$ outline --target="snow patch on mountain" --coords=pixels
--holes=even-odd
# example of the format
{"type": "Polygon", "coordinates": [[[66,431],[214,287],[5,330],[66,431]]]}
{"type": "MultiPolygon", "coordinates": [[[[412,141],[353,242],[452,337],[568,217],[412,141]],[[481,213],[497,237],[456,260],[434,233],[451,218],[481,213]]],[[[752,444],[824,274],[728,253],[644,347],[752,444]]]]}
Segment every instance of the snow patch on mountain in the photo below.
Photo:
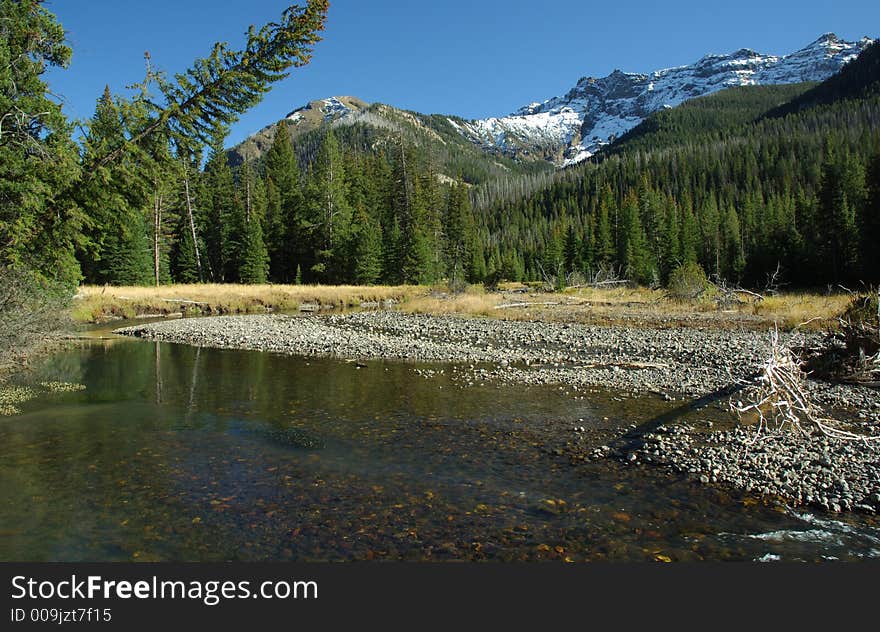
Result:
{"type": "Polygon", "coordinates": [[[324,115],[325,120],[332,120],[340,116],[343,116],[351,112],[352,110],[335,97],[331,97],[322,100],[323,106],[321,110],[324,115]]]}
{"type": "Polygon", "coordinates": [[[313,125],[322,122],[337,122],[343,119],[348,119],[357,115],[368,105],[355,97],[343,96],[334,96],[311,102],[289,113],[285,118],[289,121],[298,125],[302,123],[313,125]]]}
{"type": "Polygon", "coordinates": [[[565,95],[530,104],[507,116],[455,123],[449,120],[465,137],[487,149],[511,155],[535,155],[553,160],[559,166],[567,166],[589,158],[604,146],[633,128],[653,112],[678,105],[689,99],[710,94],[732,86],[782,84],[825,80],[874,41],[866,37],[856,42],[845,42],[832,33],[827,33],[799,51],[784,56],[768,55],[744,48],[729,54],[710,54],[689,65],[658,70],[647,74],[616,71],[603,78],[584,77],[565,95]]]}

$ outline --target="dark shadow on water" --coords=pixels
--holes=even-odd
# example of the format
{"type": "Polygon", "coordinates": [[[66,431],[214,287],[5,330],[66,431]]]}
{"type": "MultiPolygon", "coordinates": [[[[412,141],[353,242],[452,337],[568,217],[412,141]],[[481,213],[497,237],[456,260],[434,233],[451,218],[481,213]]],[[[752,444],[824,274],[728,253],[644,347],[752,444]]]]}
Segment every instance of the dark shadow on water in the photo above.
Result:
{"type": "Polygon", "coordinates": [[[688,401],[684,404],[640,424],[609,444],[613,451],[619,455],[625,455],[644,446],[644,436],[655,431],[662,426],[669,425],[690,413],[704,408],[722,399],[727,398],[742,390],[748,384],[744,382],[730,385],[707,394],[697,399],[688,401]]]}

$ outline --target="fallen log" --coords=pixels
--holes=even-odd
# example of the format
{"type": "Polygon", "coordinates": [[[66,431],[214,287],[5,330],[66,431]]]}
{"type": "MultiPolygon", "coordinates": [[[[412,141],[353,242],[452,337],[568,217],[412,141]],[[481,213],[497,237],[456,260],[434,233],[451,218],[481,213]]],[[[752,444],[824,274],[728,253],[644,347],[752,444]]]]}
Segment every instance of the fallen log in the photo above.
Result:
{"type": "Polygon", "coordinates": [[[497,305],[493,309],[519,308],[523,307],[542,306],[550,306],[561,305],[558,301],[556,302],[527,302],[509,303],[497,305]]]}
{"type": "MultiPolygon", "coordinates": [[[[156,300],[168,302],[185,304],[202,305],[209,305],[208,302],[183,299],[166,298],[156,297],[148,300],[156,300]]],[[[116,296],[117,299],[122,300],[134,301],[139,300],[144,300],[125,296],[116,296]]]]}

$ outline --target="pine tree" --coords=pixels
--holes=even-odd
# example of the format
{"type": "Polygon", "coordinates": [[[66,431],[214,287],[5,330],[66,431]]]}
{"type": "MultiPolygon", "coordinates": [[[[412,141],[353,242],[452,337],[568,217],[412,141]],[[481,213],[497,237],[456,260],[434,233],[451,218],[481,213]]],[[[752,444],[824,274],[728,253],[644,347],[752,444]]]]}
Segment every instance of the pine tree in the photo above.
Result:
{"type": "Polygon", "coordinates": [[[694,213],[689,199],[685,199],[681,209],[681,233],[680,242],[681,250],[679,259],[681,264],[688,263],[696,263],[698,260],[698,249],[699,231],[694,213]]]}
{"type": "Polygon", "coordinates": [[[820,257],[825,263],[823,279],[829,282],[848,279],[855,269],[856,247],[859,242],[855,222],[856,214],[851,186],[854,166],[844,157],[838,157],[830,140],[826,144],[826,157],[822,165],[821,182],[818,194],[819,209],[819,239],[820,257]]]}
{"type": "Polygon", "coordinates": [[[639,208],[636,198],[631,195],[624,202],[621,209],[622,230],[620,263],[626,276],[632,280],[642,284],[648,284],[652,282],[654,269],[644,230],[641,223],[639,208]]]}
{"type": "MultiPolygon", "coordinates": [[[[165,130],[159,130],[143,137],[140,143],[132,144],[127,141],[116,148],[117,158],[113,164],[126,166],[131,176],[132,188],[125,193],[133,207],[139,207],[144,218],[152,262],[152,276],[151,283],[157,286],[171,281],[170,268],[170,257],[173,239],[173,227],[177,224],[178,218],[175,212],[173,197],[179,176],[178,172],[180,165],[173,157],[171,139],[165,130]]],[[[152,106],[152,96],[149,91],[152,73],[148,58],[147,75],[142,83],[136,85],[137,93],[132,99],[118,101],[126,136],[138,136],[150,123],[150,113],[152,106]]],[[[98,172],[109,163],[95,161],[95,168],[98,172]]],[[[84,184],[89,187],[92,178],[87,178],[84,184]]]]}
{"type": "Polygon", "coordinates": [[[567,230],[563,252],[564,264],[564,268],[567,273],[575,272],[580,270],[582,266],[581,255],[582,249],[582,245],[573,223],[570,223],[567,230]]]}
{"type": "MultiPolygon", "coordinates": [[[[147,285],[153,280],[153,266],[149,255],[151,242],[142,211],[148,207],[147,184],[141,176],[142,166],[126,154],[113,165],[101,167],[98,173],[75,192],[81,210],[89,217],[78,255],[86,282],[98,284],[131,285],[147,285]]],[[[98,101],[84,144],[84,154],[86,158],[97,152],[104,152],[125,142],[126,133],[120,109],[106,86],[104,93],[98,101]]]]}
{"type": "Polygon", "coordinates": [[[469,194],[467,188],[462,182],[458,182],[449,190],[447,211],[444,224],[445,246],[444,251],[445,257],[446,273],[451,285],[455,287],[465,280],[467,270],[472,260],[473,243],[475,238],[474,229],[474,222],[469,194]]]}
{"type": "Polygon", "coordinates": [[[197,283],[203,281],[197,261],[197,255],[196,244],[193,240],[188,219],[185,215],[181,215],[181,221],[176,232],[178,237],[171,255],[171,271],[175,282],[188,284],[197,283]]]}
{"type": "Polygon", "coordinates": [[[263,227],[267,204],[265,188],[262,179],[258,176],[250,163],[246,161],[241,173],[239,199],[243,199],[244,211],[244,223],[241,250],[238,265],[238,276],[241,283],[248,284],[262,284],[267,282],[269,269],[269,257],[263,236],[263,227]]]}
{"type": "Polygon", "coordinates": [[[679,215],[679,210],[673,205],[668,205],[664,216],[662,228],[660,269],[661,271],[661,280],[665,283],[668,279],[670,273],[678,266],[681,261],[681,249],[679,215]]]}
{"type": "Polygon", "coordinates": [[[276,126],[274,140],[265,158],[266,172],[267,208],[264,226],[270,261],[270,276],[275,282],[289,283],[294,279],[296,269],[303,259],[305,248],[302,228],[304,223],[303,202],[300,180],[300,170],[292,145],[286,120],[276,126]]]}
{"type": "Polygon", "coordinates": [[[231,221],[241,213],[236,208],[234,178],[223,147],[223,139],[225,135],[222,131],[218,131],[217,138],[213,141],[204,176],[205,197],[204,204],[204,239],[207,258],[214,283],[226,281],[231,270],[237,271],[237,261],[234,265],[230,260],[236,250],[236,245],[228,241],[237,234],[240,227],[233,225],[231,221]]]}
{"type": "Polygon", "coordinates": [[[585,225],[585,233],[581,242],[581,251],[579,254],[581,265],[581,270],[588,278],[591,278],[595,264],[595,237],[596,233],[595,220],[593,214],[588,214],[584,217],[585,225]]]}
{"type": "Polygon", "coordinates": [[[351,233],[352,238],[351,257],[354,263],[353,280],[356,284],[369,285],[377,283],[382,273],[382,261],[381,234],[378,224],[368,215],[363,207],[359,207],[353,215],[351,233]]]}
{"type": "Polygon", "coordinates": [[[399,283],[418,283],[422,280],[428,259],[427,245],[419,225],[419,209],[415,188],[415,168],[412,158],[401,137],[399,141],[399,154],[393,170],[392,197],[392,208],[395,220],[392,228],[390,248],[390,261],[394,268],[389,271],[391,279],[399,283]]]}
{"type": "Polygon", "coordinates": [[[177,155],[181,164],[179,169],[180,175],[178,186],[178,201],[180,219],[176,231],[176,238],[171,258],[172,275],[175,281],[182,283],[193,283],[204,282],[207,277],[203,258],[204,244],[200,236],[202,229],[200,223],[201,214],[197,211],[201,201],[201,175],[198,171],[202,153],[190,151],[187,147],[178,147],[177,155]]]}
{"type": "Polygon", "coordinates": [[[84,219],[69,193],[79,180],[78,152],[71,138],[72,130],[57,101],[50,98],[42,75],[50,66],[66,67],[71,58],[71,50],[66,46],[63,28],[39,1],[0,0],[0,115],[3,119],[0,134],[0,266],[32,268],[44,276],[72,285],[80,280],[80,272],[74,251],[84,219]]]}
{"type": "Polygon", "coordinates": [[[714,194],[709,194],[701,207],[699,223],[701,234],[701,242],[703,246],[700,256],[700,263],[705,270],[711,270],[716,280],[721,278],[722,274],[721,267],[721,259],[720,216],[717,201],[714,194]]]}
{"type": "Polygon", "coordinates": [[[866,171],[866,182],[867,194],[861,220],[862,228],[862,268],[865,275],[866,281],[876,284],[880,283],[880,232],[880,149],[877,149],[869,161],[866,171]]]}
{"type": "Polygon", "coordinates": [[[444,277],[446,272],[446,261],[444,255],[444,245],[443,224],[447,209],[447,201],[445,192],[441,188],[432,156],[422,152],[417,173],[416,202],[416,225],[421,243],[419,247],[424,250],[424,263],[419,275],[419,283],[433,283],[444,277]]]}
{"type": "Polygon", "coordinates": [[[469,283],[476,284],[486,282],[488,271],[482,239],[477,239],[474,246],[473,251],[469,265],[467,277],[469,283]]]}
{"type": "MultiPolygon", "coordinates": [[[[147,79],[158,83],[165,103],[150,102],[149,121],[129,138],[127,145],[138,145],[158,135],[168,138],[186,138],[193,144],[211,144],[218,128],[226,128],[238,119],[239,115],[259,103],[272,84],[289,77],[289,68],[303,66],[310,61],[312,48],[320,39],[318,33],[323,29],[329,5],[328,0],[308,0],[305,6],[291,6],[284,11],[279,21],[269,23],[258,29],[252,26],[247,33],[247,42],[243,50],[231,50],[226,42],[216,43],[209,57],[196,60],[191,68],[169,80],[160,74],[150,72],[147,79]]],[[[120,147],[87,163],[88,171],[116,160],[128,147],[120,147]]]]}
{"type": "Polygon", "coordinates": [[[351,210],[347,198],[345,170],[338,141],[331,127],[325,133],[310,173],[308,189],[309,226],[312,239],[315,246],[314,263],[311,270],[319,281],[336,283],[345,271],[344,250],[349,241],[349,230],[351,223],[351,210]]]}
{"type": "Polygon", "coordinates": [[[140,249],[125,245],[145,232],[151,244],[154,282],[169,281],[168,254],[175,241],[171,228],[179,225],[170,198],[174,183],[169,167],[173,145],[198,148],[209,141],[217,127],[226,127],[259,101],[274,83],[288,76],[288,69],[308,63],[329,9],[327,0],[309,0],[305,7],[290,6],[277,21],[248,31],[246,47],[234,51],[225,44],[217,44],[208,58],[196,60],[192,68],[170,80],[149,68],[139,94],[129,102],[117,101],[125,132],[123,143],[95,144],[80,157],[59,104],[46,97],[46,86],[40,77],[48,66],[66,66],[72,53],[64,44],[64,31],[39,0],[0,0],[0,113],[4,113],[0,134],[0,243],[4,243],[0,265],[33,266],[45,275],[72,284],[80,279],[80,269],[75,258],[74,245],[82,242],[81,255],[111,253],[134,257],[128,262],[105,262],[88,270],[91,275],[115,275],[114,270],[136,270],[140,249]],[[145,221],[139,226],[133,215],[106,241],[97,234],[104,229],[100,212],[91,220],[91,245],[80,233],[85,221],[76,203],[90,187],[104,188],[113,178],[107,170],[126,162],[132,167],[132,183],[138,187],[121,191],[131,211],[140,210],[145,221]],[[162,100],[146,95],[151,84],[158,86],[162,100]],[[135,204],[135,200],[147,200],[143,208],[135,204]]]}
{"type": "MultiPolygon", "coordinates": [[[[613,198],[610,188],[607,184],[600,195],[598,206],[598,216],[596,222],[597,227],[596,231],[595,254],[597,264],[607,267],[613,263],[615,258],[615,241],[612,230],[611,218],[612,212],[613,198]]],[[[616,209],[613,212],[616,216],[616,209]]]]}
{"type": "Polygon", "coordinates": [[[734,207],[729,206],[724,215],[722,230],[723,249],[724,253],[723,258],[724,262],[723,273],[725,277],[736,281],[740,280],[745,268],[745,258],[741,238],[739,217],[734,207]]]}
{"type": "Polygon", "coordinates": [[[552,281],[555,289],[564,289],[566,285],[566,277],[564,251],[564,246],[563,229],[561,225],[557,224],[554,228],[548,241],[545,246],[544,254],[542,263],[544,280],[549,283],[552,281]]]}
{"type": "Polygon", "coordinates": [[[132,215],[124,226],[119,227],[120,231],[104,248],[102,260],[104,264],[100,272],[104,282],[122,286],[130,286],[149,285],[155,283],[154,270],[154,265],[147,228],[142,214],[137,213],[132,215]]]}

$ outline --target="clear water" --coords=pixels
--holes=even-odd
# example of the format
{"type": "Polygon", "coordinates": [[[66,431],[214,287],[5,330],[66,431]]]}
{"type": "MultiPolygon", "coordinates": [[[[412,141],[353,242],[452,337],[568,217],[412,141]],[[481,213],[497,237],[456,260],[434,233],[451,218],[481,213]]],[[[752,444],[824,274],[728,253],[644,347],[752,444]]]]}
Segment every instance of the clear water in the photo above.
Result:
{"type": "Polygon", "coordinates": [[[349,362],[118,339],[84,343],[47,360],[29,379],[82,383],[84,392],[45,394],[23,406],[22,414],[0,420],[0,561],[46,561],[381,560],[799,560],[860,559],[880,556],[880,531],[873,517],[817,515],[697,484],[653,466],[630,466],[611,460],[581,463],[576,456],[622,433],[629,425],[649,422],[676,406],[653,398],[627,399],[613,392],[567,393],[557,388],[497,385],[460,386],[450,365],[429,380],[416,373],[414,364],[370,362],[363,369],[349,362]]]}

